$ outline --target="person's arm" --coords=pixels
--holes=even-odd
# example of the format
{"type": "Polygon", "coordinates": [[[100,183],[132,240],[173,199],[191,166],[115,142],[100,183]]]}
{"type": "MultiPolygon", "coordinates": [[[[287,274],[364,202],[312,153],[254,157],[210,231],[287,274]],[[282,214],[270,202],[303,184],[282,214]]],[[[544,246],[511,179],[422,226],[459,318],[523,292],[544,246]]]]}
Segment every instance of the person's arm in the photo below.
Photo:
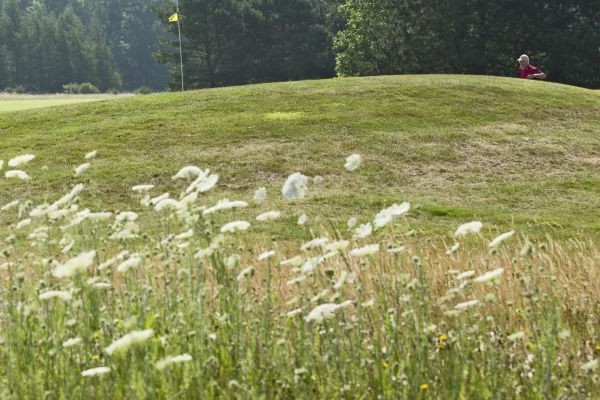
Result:
{"type": "Polygon", "coordinates": [[[541,72],[539,73],[531,74],[526,78],[531,79],[538,79],[542,80],[547,78],[547,76],[545,73],[541,72]]]}

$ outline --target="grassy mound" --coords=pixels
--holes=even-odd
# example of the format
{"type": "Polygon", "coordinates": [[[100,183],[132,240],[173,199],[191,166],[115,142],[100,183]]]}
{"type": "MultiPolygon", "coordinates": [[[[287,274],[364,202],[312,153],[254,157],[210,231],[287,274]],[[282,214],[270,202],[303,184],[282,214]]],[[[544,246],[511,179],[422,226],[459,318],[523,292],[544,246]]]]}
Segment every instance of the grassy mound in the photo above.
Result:
{"type": "Polygon", "coordinates": [[[40,198],[63,190],[82,179],[73,177],[73,168],[81,163],[84,153],[98,149],[99,159],[83,177],[91,186],[90,206],[97,199],[112,210],[130,209],[135,203],[127,193],[130,186],[140,183],[154,183],[160,193],[175,190],[169,177],[183,165],[197,165],[220,174],[223,187],[230,197],[249,198],[257,187],[266,186],[275,207],[285,176],[298,170],[308,176],[323,175],[324,183],[310,190],[309,196],[299,207],[337,221],[361,210],[373,211],[397,201],[410,201],[417,209],[412,218],[425,229],[448,232],[458,223],[477,218],[501,228],[517,228],[531,234],[558,226],[561,234],[599,232],[600,210],[597,206],[600,195],[598,132],[600,128],[600,95],[594,91],[554,84],[503,78],[429,75],[294,82],[144,96],[129,99],[0,115],[0,155],[5,159],[26,152],[38,155],[28,168],[35,180],[25,186],[1,179],[0,196],[5,201],[34,194],[40,198]],[[365,162],[357,174],[343,170],[344,158],[353,152],[361,154],[365,162]]]}

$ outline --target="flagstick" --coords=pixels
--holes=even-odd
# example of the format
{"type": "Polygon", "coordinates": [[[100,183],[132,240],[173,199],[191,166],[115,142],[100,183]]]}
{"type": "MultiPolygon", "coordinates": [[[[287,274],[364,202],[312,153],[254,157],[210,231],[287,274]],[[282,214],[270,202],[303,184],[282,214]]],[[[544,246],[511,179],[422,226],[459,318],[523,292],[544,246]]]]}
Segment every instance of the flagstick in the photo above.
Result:
{"type": "Polygon", "coordinates": [[[176,4],[177,20],[178,34],[179,40],[180,60],[181,85],[181,90],[183,93],[184,89],[184,83],[183,68],[182,53],[181,34],[179,18],[180,17],[179,10],[178,0],[177,0],[176,4]]]}

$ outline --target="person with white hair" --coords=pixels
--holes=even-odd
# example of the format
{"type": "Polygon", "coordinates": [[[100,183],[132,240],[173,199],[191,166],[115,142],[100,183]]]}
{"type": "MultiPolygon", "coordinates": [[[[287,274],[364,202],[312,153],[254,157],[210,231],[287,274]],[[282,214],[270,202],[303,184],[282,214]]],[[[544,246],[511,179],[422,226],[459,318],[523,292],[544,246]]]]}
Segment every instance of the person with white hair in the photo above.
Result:
{"type": "Polygon", "coordinates": [[[540,80],[546,79],[547,75],[539,68],[534,66],[529,63],[529,58],[526,54],[522,54],[517,60],[519,63],[520,71],[520,78],[523,79],[542,79],[540,80]]]}

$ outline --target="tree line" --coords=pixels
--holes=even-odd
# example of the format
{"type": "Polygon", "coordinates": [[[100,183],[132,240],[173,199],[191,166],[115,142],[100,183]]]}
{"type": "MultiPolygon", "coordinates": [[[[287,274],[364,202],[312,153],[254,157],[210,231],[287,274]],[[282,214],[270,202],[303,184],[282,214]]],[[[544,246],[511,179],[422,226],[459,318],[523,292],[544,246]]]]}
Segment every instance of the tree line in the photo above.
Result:
{"type": "MultiPolygon", "coordinates": [[[[179,25],[181,29],[184,85],[188,89],[260,82],[366,75],[418,73],[448,73],[517,76],[516,58],[522,53],[530,54],[534,64],[545,70],[553,81],[594,88],[600,87],[600,2],[596,0],[541,1],[488,0],[179,0],[179,25]]],[[[167,0],[0,0],[0,89],[20,87],[31,92],[55,92],[72,82],[90,82],[101,90],[132,90],[141,86],[157,89],[179,90],[181,79],[177,23],[169,23],[167,18],[176,11],[175,2],[167,0]]]]}
{"type": "Polygon", "coordinates": [[[169,79],[166,67],[155,60],[154,54],[158,49],[158,37],[165,32],[165,26],[157,17],[155,8],[160,4],[157,0],[0,0],[0,90],[12,90],[30,92],[60,92],[67,84],[89,82],[102,91],[132,90],[142,86],[163,90],[169,79]]]}

